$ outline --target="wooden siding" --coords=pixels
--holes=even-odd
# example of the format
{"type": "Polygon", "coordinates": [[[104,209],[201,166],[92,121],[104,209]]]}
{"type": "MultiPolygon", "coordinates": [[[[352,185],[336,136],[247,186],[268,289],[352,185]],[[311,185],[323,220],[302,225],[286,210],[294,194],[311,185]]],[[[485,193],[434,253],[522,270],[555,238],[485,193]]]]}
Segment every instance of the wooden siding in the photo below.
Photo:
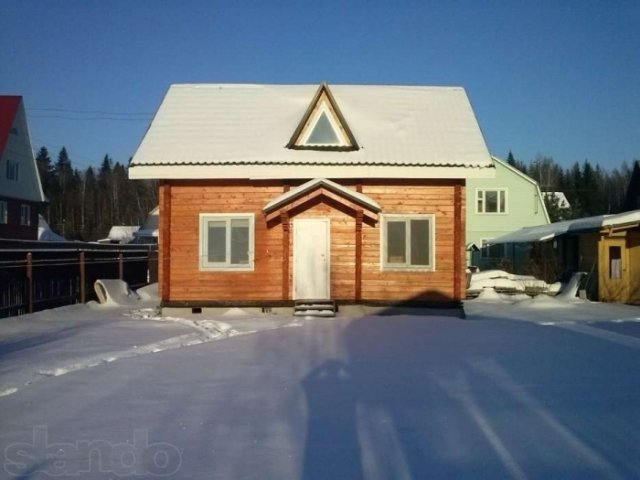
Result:
{"type": "MultiPolygon", "coordinates": [[[[454,245],[455,220],[455,181],[441,181],[403,182],[399,185],[391,181],[375,183],[363,183],[362,193],[369,196],[381,205],[384,213],[407,214],[430,213],[435,216],[435,270],[430,272],[420,271],[383,271],[380,267],[381,258],[380,247],[381,234],[379,225],[373,226],[363,225],[363,249],[362,300],[386,300],[449,301],[454,300],[455,288],[454,255],[464,256],[464,233],[457,248],[454,245]]],[[[464,189],[462,189],[461,216],[459,220],[464,231],[464,189]]],[[[458,282],[460,291],[464,291],[464,275],[459,275],[458,282]]],[[[464,268],[461,260],[459,268],[464,268]]]]}
{"type": "MultiPolygon", "coordinates": [[[[288,188],[284,183],[272,182],[172,181],[163,183],[160,188],[160,239],[159,283],[163,289],[170,284],[168,292],[162,291],[163,301],[184,303],[250,301],[269,303],[291,298],[293,235],[289,235],[289,249],[283,243],[283,225],[279,218],[267,223],[262,211],[263,206],[288,188]],[[255,219],[254,271],[220,272],[199,270],[199,213],[231,213],[254,213],[255,219]],[[170,229],[170,236],[164,231],[168,225],[170,229]],[[288,263],[282,256],[288,253],[288,263]],[[170,183],[170,193],[165,193],[170,183]]],[[[374,224],[366,218],[362,225],[360,301],[453,301],[464,289],[465,276],[460,271],[456,274],[455,267],[464,268],[464,237],[465,196],[463,181],[427,180],[338,182],[359,189],[381,205],[384,213],[433,214],[435,219],[435,271],[383,271],[380,267],[380,221],[374,224]],[[459,192],[458,245],[453,246],[456,229],[455,212],[455,198],[456,184],[459,192]]],[[[331,222],[331,298],[346,302],[357,299],[356,278],[357,212],[324,197],[316,197],[304,205],[289,212],[289,221],[294,222],[296,218],[330,218],[331,222]]]]}
{"type": "Polygon", "coordinates": [[[628,232],[629,264],[630,271],[629,276],[630,281],[629,288],[629,303],[638,305],[640,302],[640,230],[636,229],[628,232]]]}
{"type": "Polygon", "coordinates": [[[38,234],[38,216],[40,204],[32,201],[9,198],[11,197],[0,196],[0,200],[7,202],[7,224],[0,224],[0,238],[7,239],[33,240],[37,240],[38,234]],[[20,224],[21,214],[21,205],[30,205],[30,225],[26,226],[20,224]]]}

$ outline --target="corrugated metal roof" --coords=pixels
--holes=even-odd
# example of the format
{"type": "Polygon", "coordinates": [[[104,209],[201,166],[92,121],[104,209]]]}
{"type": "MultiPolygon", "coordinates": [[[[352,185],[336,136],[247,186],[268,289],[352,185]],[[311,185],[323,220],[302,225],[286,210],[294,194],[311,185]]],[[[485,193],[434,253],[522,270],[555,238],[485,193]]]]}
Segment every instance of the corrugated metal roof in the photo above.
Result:
{"type": "MultiPolygon", "coordinates": [[[[167,93],[131,163],[131,167],[187,166],[261,166],[265,165],[298,166],[419,166],[492,168],[490,156],[465,91],[459,87],[378,86],[334,85],[329,87],[360,147],[359,151],[343,152],[288,149],[286,146],[317,91],[317,85],[246,85],[204,84],[200,85],[172,85],[167,93]]],[[[274,178],[278,178],[278,170],[274,169],[274,178]]],[[[134,178],[136,168],[129,170],[134,178]]]]}
{"type": "Polygon", "coordinates": [[[604,228],[614,228],[632,224],[640,223],[640,210],[635,210],[618,214],[594,216],[531,227],[526,227],[514,232],[490,240],[490,244],[517,243],[521,243],[546,241],[566,234],[597,230],[604,228]]]}

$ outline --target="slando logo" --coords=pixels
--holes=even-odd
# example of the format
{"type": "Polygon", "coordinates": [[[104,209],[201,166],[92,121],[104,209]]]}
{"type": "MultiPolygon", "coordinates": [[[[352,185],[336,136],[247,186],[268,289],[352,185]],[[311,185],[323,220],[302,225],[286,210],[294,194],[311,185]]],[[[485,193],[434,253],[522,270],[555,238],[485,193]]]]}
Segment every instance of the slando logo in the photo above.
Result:
{"type": "Polygon", "coordinates": [[[20,442],[11,444],[5,448],[4,470],[11,475],[20,476],[28,472],[29,474],[40,473],[52,476],[73,475],[77,476],[89,473],[109,473],[118,476],[140,476],[147,475],[168,476],[178,472],[182,462],[182,453],[177,447],[169,443],[149,443],[149,431],[142,429],[133,430],[133,441],[119,443],[102,440],[84,440],[73,442],[49,442],[47,425],[33,427],[32,443],[20,442]]]}

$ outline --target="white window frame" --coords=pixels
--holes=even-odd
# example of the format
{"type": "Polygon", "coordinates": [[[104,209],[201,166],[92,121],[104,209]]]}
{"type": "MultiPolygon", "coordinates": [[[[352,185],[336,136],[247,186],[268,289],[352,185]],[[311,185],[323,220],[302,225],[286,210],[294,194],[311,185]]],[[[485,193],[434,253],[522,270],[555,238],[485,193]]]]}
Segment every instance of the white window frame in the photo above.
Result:
{"type": "Polygon", "coordinates": [[[508,190],[504,188],[477,188],[475,196],[475,210],[477,214],[488,215],[503,215],[508,214],[508,190]],[[486,192],[498,192],[498,211],[494,212],[486,212],[486,192]],[[499,211],[500,205],[500,197],[504,195],[504,211],[499,211]],[[478,206],[478,201],[481,195],[482,199],[482,203],[483,207],[481,212],[478,206]]]}
{"type": "MultiPolygon", "coordinates": [[[[485,255],[485,243],[487,243],[491,244],[493,237],[491,238],[482,238],[480,241],[481,244],[480,249],[480,257],[483,259],[487,259],[506,258],[506,244],[496,244],[496,245],[500,245],[502,248],[502,253],[500,257],[496,257],[485,255]]],[[[487,247],[490,248],[495,245],[490,245],[490,246],[487,247]]]]}
{"type": "Polygon", "coordinates": [[[382,271],[435,271],[436,267],[436,252],[435,239],[436,225],[435,214],[414,214],[409,213],[405,214],[381,214],[380,243],[380,265],[382,271]],[[394,221],[403,220],[407,222],[411,220],[429,220],[429,244],[430,248],[428,265],[412,265],[409,263],[411,257],[410,242],[411,239],[410,234],[406,235],[406,257],[409,261],[405,264],[393,263],[387,263],[386,259],[387,243],[387,224],[389,220],[394,221]]]}
{"type": "Polygon", "coordinates": [[[20,225],[25,226],[30,226],[31,224],[31,209],[30,205],[26,204],[21,204],[20,213],[20,225]]]}
{"type": "Polygon", "coordinates": [[[8,224],[8,202],[4,200],[0,200],[0,224],[8,224]]]}
{"type": "Polygon", "coordinates": [[[254,271],[254,266],[255,213],[226,213],[222,214],[214,213],[201,213],[199,216],[199,267],[200,271],[254,271]],[[227,248],[226,257],[226,262],[210,262],[207,260],[208,256],[208,235],[207,222],[212,220],[217,221],[223,221],[227,222],[227,228],[226,232],[227,243],[230,247],[230,239],[231,231],[229,227],[231,220],[246,220],[249,219],[249,237],[248,246],[249,250],[248,255],[249,263],[236,265],[230,263],[231,248],[227,248]]]}

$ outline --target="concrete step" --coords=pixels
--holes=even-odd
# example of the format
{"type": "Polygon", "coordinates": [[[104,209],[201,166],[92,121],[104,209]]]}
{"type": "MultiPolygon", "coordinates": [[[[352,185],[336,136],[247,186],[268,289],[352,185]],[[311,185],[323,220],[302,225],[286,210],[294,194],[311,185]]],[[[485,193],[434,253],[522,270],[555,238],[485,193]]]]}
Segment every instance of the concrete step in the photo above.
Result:
{"type": "Polygon", "coordinates": [[[294,307],[294,315],[298,316],[334,317],[337,311],[337,307],[335,301],[330,299],[302,299],[298,300],[295,300],[294,307]]]}

